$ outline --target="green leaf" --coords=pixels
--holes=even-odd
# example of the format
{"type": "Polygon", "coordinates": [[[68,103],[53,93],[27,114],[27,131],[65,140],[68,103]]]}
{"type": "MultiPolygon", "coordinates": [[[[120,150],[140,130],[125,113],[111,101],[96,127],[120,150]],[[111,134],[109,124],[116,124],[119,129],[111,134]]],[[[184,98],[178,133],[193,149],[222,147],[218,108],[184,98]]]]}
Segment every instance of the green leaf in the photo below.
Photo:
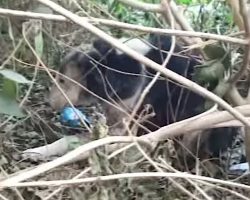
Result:
{"type": "Polygon", "coordinates": [[[17,95],[17,83],[9,79],[4,78],[3,80],[2,93],[7,96],[13,99],[16,99],[17,95]]]}
{"type": "Polygon", "coordinates": [[[0,69],[0,74],[2,74],[5,78],[9,79],[18,83],[22,83],[29,84],[32,82],[28,80],[24,77],[24,76],[12,70],[6,69],[2,69],[1,71],[0,69]]]}
{"type": "Polygon", "coordinates": [[[43,45],[44,45],[42,32],[40,29],[39,32],[36,36],[34,40],[35,44],[35,48],[36,52],[40,58],[42,57],[43,53],[43,45]]]}
{"type": "Polygon", "coordinates": [[[15,99],[5,96],[7,95],[1,94],[0,95],[0,113],[9,115],[19,117],[23,117],[25,116],[20,107],[19,106],[19,105],[15,99]]]}
{"type": "Polygon", "coordinates": [[[180,4],[183,4],[188,5],[192,3],[192,0],[180,0],[176,1],[180,4]]]}

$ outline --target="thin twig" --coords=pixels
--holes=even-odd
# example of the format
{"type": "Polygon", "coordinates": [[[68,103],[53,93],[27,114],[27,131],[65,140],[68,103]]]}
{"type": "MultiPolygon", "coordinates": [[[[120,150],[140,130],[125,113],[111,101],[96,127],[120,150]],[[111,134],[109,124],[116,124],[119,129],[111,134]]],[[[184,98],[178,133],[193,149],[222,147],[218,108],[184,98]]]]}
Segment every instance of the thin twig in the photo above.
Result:
{"type": "MultiPolygon", "coordinates": [[[[34,71],[34,74],[28,89],[25,95],[19,105],[21,107],[23,106],[25,102],[28,98],[31,92],[35,82],[35,78],[36,80],[39,65],[39,61],[37,61],[34,71]]],[[[22,31],[24,41],[25,41],[27,44],[28,42],[30,47],[31,45],[28,40],[26,36],[27,32],[24,27],[22,31]]]]}
{"type": "Polygon", "coordinates": [[[115,174],[111,175],[94,177],[90,177],[79,179],[64,180],[44,181],[22,182],[24,183],[12,182],[1,182],[0,184],[0,188],[11,187],[27,187],[48,186],[55,186],[70,185],[86,183],[90,183],[104,181],[116,180],[123,179],[134,178],[138,179],[153,178],[159,178],[163,177],[170,178],[168,177],[185,179],[187,178],[195,180],[200,180],[209,182],[217,184],[225,185],[231,187],[235,187],[243,189],[250,191],[250,186],[244,184],[228,181],[213,178],[202,176],[194,175],[186,173],[177,173],[157,172],[140,172],[136,173],[131,173],[115,174]]]}
{"type": "Polygon", "coordinates": [[[133,7],[133,8],[145,11],[155,12],[159,12],[159,13],[163,11],[163,10],[160,4],[156,4],[146,3],[140,1],[134,0],[117,0],[120,2],[129,6],[133,7]]]}
{"type": "MultiPolygon", "coordinates": [[[[151,80],[142,92],[142,93],[139,99],[138,100],[136,105],[135,105],[133,110],[128,121],[128,124],[130,124],[132,120],[135,116],[142,104],[146,96],[149,92],[160,76],[162,74],[159,72],[158,71],[152,80],[151,80]]],[[[163,63],[162,66],[164,68],[166,67],[170,59],[171,58],[175,48],[176,44],[176,40],[175,36],[172,36],[171,39],[171,46],[166,58],[163,63]]],[[[166,6],[164,9],[165,10],[161,13],[164,15],[166,14],[169,19],[171,25],[171,29],[174,29],[174,18],[173,18],[171,10],[166,6]],[[168,16],[167,14],[168,12],[168,16]]],[[[132,133],[133,131],[135,127],[132,127],[132,133]]],[[[160,52],[160,49],[159,50],[160,52]]]]}
{"type": "Polygon", "coordinates": [[[10,200],[1,194],[0,195],[0,199],[3,200],[10,200]]]}
{"type": "MultiPolygon", "coordinates": [[[[241,39],[227,36],[226,36],[208,33],[189,31],[178,30],[164,29],[150,27],[140,26],[142,25],[137,25],[111,20],[97,18],[89,17],[79,17],[80,21],[85,21],[91,23],[95,25],[102,25],[121,28],[130,30],[143,32],[148,33],[153,33],[167,35],[183,36],[188,37],[194,37],[203,38],[232,43],[243,45],[247,45],[249,41],[241,39]]],[[[0,15],[5,16],[19,17],[26,18],[56,21],[63,21],[68,22],[69,20],[65,17],[61,15],[48,14],[38,13],[26,11],[22,11],[7,9],[0,8],[0,15]]]]}
{"type": "MultiPolygon", "coordinates": [[[[239,3],[239,8],[243,21],[245,32],[245,37],[249,42],[249,44],[245,46],[245,50],[244,55],[242,66],[238,72],[232,79],[231,84],[233,85],[244,75],[248,68],[250,63],[250,20],[250,16],[247,9],[247,1],[245,0],[240,0],[239,3]]],[[[249,126],[245,128],[245,140],[244,140],[246,148],[246,155],[249,166],[250,166],[250,128],[249,126]]],[[[250,176],[248,176],[248,179],[250,183],[250,176]]],[[[248,90],[248,93],[250,93],[250,90],[248,90]]]]}
{"type": "MultiPolygon", "coordinates": [[[[197,181],[196,182],[198,183],[212,187],[211,188],[211,190],[214,190],[215,188],[225,191],[234,195],[240,198],[245,200],[249,200],[249,198],[233,190],[231,190],[222,186],[214,185],[214,184],[203,181],[199,181],[201,180],[197,181]]],[[[157,163],[161,166],[166,168],[167,169],[173,170],[171,171],[177,173],[181,172],[177,170],[167,163],[166,160],[160,157],[158,159],[164,164],[157,163]]],[[[200,187],[194,182],[190,182],[192,181],[189,179],[185,179],[188,180],[190,184],[192,184],[198,191],[200,187]],[[196,185],[197,186],[199,187],[197,189],[196,185]]],[[[203,192],[202,188],[200,192],[203,192]]]]}
{"type": "Polygon", "coordinates": [[[125,136],[111,136],[113,137],[108,137],[93,141],[79,147],[61,157],[58,158],[54,160],[40,165],[34,169],[25,172],[9,178],[0,182],[0,187],[7,184],[11,183],[15,183],[23,181],[36,176],[45,172],[49,171],[49,170],[59,166],[70,162],[75,159],[77,159],[80,155],[98,147],[108,144],[113,143],[129,143],[135,141],[135,140],[147,146],[151,146],[148,140],[147,139],[145,140],[137,137],[125,136]]]}
{"type": "MultiPolygon", "coordinates": [[[[177,136],[181,134],[188,134],[193,131],[202,130],[204,130],[212,127],[217,124],[223,123],[235,119],[226,111],[217,111],[212,113],[202,116],[202,114],[172,124],[162,127],[155,131],[141,137],[143,137],[148,138],[153,141],[163,141],[166,139],[177,136]],[[182,131],[185,130],[185,132],[182,131]]],[[[236,110],[244,115],[249,116],[250,114],[250,105],[246,105],[244,106],[235,107],[236,110]]],[[[228,124],[225,125],[228,126],[228,124]]]]}
{"type": "MultiPolygon", "coordinates": [[[[84,145],[55,160],[41,165],[34,169],[30,170],[18,175],[12,177],[1,182],[0,183],[0,187],[1,184],[14,183],[20,182],[33,177],[41,174],[49,170],[74,160],[75,159],[79,159],[79,155],[81,159],[85,159],[88,154],[86,153],[90,150],[106,144],[113,143],[118,143],[133,142],[134,140],[133,138],[124,136],[114,136],[94,141],[84,145]]],[[[193,127],[198,124],[201,124],[201,126],[205,126],[208,121],[209,123],[211,119],[214,119],[213,124],[222,119],[228,120],[233,118],[228,112],[224,111],[217,111],[219,112],[212,113],[205,116],[208,120],[205,119],[203,123],[197,119],[194,121],[184,120],[186,126],[185,126],[179,122],[174,124],[179,124],[181,125],[173,127],[174,123],[168,126],[160,129],[147,135],[142,136],[138,138],[139,143],[140,142],[152,141],[159,142],[161,138],[163,140],[176,134],[176,130],[183,134],[183,129],[189,131],[188,126],[193,127]],[[143,140],[147,138],[149,140],[143,140]]],[[[248,112],[250,115],[250,106],[242,106],[237,109],[244,113],[248,112]]],[[[110,148],[110,150],[117,148],[117,146],[110,148]]],[[[146,143],[144,143],[147,145],[152,146],[146,143]]]]}
{"type": "Polygon", "coordinates": [[[245,37],[248,42],[248,45],[245,46],[245,50],[244,55],[242,66],[238,72],[232,79],[231,83],[233,84],[237,82],[245,73],[250,63],[250,16],[248,13],[246,0],[240,0],[239,3],[240,7],[240,11],[244,24],[245,33],[245,37]]]}
{"type": "MultiPolygon", "coordinates": [[[[203,189],[195,182],[187,178],[185,180],[189,183],[199,192],[204,196],[204,198],[211,200],[213,199],[207,195],[205,191],[203,191],[203,189]]],[[[158,159],[163,163],[165,164],[163,164],[158,163],[159,166],[162,166],[163,165],[164,168],[168,170],[170,170],[170,172],[180,173],[180,171],[176,170],[176,169],[166,162],[167,161],[162,158],[160,156],[158,159]]],[[[206,184],[206,182],[203,182],[203,184],[206,184]]]]}
{"type": "MultiPolygon", "coordinates": [[[[148,160],[149,163],[159,172],[164,172],[157,164],[156,162],[155,162],[151,159],[140,145],[138,142],[134,141],[134,143],[137,148],[145,159],[148,160]]],[[[175,186],[188,195],[194,199],[199,200],[200,200],[200,199],[190,192],[184,187],[182,185],[172,178],[169,178],[170,182],[172,182],[175,186]]],[[[128,134],[132,136],[132,133],[130,129],[129,130],[129,126],[128,123],[123,122],[125,123],[126,130],[130,133],[128,134]]]]}

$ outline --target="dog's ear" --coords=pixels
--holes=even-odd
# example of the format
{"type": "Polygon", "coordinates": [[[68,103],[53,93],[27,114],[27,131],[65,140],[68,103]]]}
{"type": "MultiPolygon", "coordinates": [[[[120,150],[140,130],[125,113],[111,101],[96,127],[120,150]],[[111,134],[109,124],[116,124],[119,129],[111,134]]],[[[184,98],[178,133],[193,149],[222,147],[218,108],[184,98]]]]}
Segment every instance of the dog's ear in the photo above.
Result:
{"type": "Polygon", "coordinates": [[[107,53],[114,53],[114,48],[107,42],[102,39],[98,39],[93,42],[93,47],[99,52],[103,55],[105,55],[107,53]]]}

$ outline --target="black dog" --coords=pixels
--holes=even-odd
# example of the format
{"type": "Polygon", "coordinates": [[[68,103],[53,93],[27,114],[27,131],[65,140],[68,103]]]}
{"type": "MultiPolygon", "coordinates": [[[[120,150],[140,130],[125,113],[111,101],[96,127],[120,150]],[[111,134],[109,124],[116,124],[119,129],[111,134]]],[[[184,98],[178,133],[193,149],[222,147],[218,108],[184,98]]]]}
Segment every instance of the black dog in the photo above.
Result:
{"type": "MultiPolygon", "coordinates": [[[[61,73],[80,83],[90,91],[102,98],[116,105],[116,108],[92,95],[74,83],[58,75],[56,79],[71,101],[75,105],[82,105],[84,106],[97,103],[101,104],[105,112],[111,135],[117,135],[124,134],[124,128],[122,119],[128,117],[126,113],[131,113],[142,92],[155,75],[155,71],[147,68],[136,60],[121,52],[102,40],[96,40],[93,44],[93,50],[85,54],[79,51],[75,51],[66,56],[60,69],[61,73]]],[[[150,105],[155,114],[149,119],[142,123],[148,130],[152,131],[158,128],[193,116],[200,113],[204,108],[205,99],[173,82],[161,77],[153,86],[147,95],[141,107],[141,112],[145,107],[145,105],[150,105]]],[[[166,58],[171,45],[171,38],[164,36],[152,36],[147,43],[137,39],[125,42],[125,44],[159,64],[162,64],[166,58]]],[[[190,56],[180,54],[182,49],[178,44],[166,67],[171,70],[191,80],[193,79],[194,67],[199,63],[190,56]]],[[[229,146],[237,129],[229,128],[211,129],[209,136],[206,140],[207,146],[212,153],[217,154],[219,151],[224,150],[229,146]],[[228,129],[230,133],[224,134],[228,129]]],[[[55,85],[50,92],[49,102],[54,109],[60,109],[68,104],[55,85]]],[[[146,130],[139,130],[140,134],[146,134],[146,130]]]]}

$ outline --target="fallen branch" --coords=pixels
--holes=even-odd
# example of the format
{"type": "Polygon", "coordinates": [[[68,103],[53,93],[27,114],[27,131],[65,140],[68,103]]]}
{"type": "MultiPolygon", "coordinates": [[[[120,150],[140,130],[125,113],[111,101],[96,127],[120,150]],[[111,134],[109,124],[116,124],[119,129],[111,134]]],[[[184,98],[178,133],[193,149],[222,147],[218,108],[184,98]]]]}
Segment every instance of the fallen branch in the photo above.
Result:
{"type": "MultiPolygon", "coordinates": [[[[178,135],[179,134],[188,134],[195,130],[203,130],[209,128],[211,128],[211,124],[217,124],[226,122],[234,119],[228,112],[224,111],[217,111],[205,115],[201,114],[198,116],[175,123],[161,128],[160,129],[149,134],[139,137],[114,136],[90,142],[86,144],[81,146],[65,155],[50,162],[42,164],[35,168],[17,175],[11,177],[7,179],[0,182],[0,187],[2,183],[3,184],[14,183],[20,182],[39,175],[61,165],[72,162],[73,161],[86,159],[89,155],[89,151],[100,146],[112,143],[119,143],[132,142],[136,140],[147,145],[156,143],[178,135]]],[[[245,115],[250,116],[250,105],[246,106],[242,106],[235,108],[240,112],[245,115]]],[[[55,145],[62,144],[66,146],[61,146],[60,148],[67,152],[67,144],[65,137],[60,140],[55,142],[55,145]]],[[[120,148],[121,146],[114,145],[109,147],[110,152],[115,150],[119,147],[120,148]]],[[[43,151],[47,149],[44,147],[37,147],[39,148],[43,148],[43,151]]],[[[52,145],[50,145],[50,149],[53,149],[52,145]]],[[[110,157],[117,156],[116,155],[108,156],[110,157]]]]}
{"type": "Polygon", "coordinates": [[[129,136],[111,136],[113,137],[108,137],[90,142],[77,148],[61,157],[58,158],[54,160],[40,165],[34,169],[24,172],[6,179],[0,182],[0,187],[7,184],[7,185],[13,183],[17,183],[28,179],[39,175],[52,169],[57,167],[71,162],[74,160],[79,160],[79,157],[82,157],[82,154],[85,153],[83,156],[85,156],[89,151],[101,146],[112,143],[130,143],[136,141],[140,143],[145,144],[150,147],[150,142],[145,139],[129,136]]]}
{"type": "Polygon", "coordinates": [[[189,179],[205,181],[210,182],[215,184],[219,184],[227,186],[240,188],[243,189],[250,190],[250,186],[244,184],[232,182],[233,181],[227,181],[213,178],[185,173],[180,172],[178,173],[156,172],[141,172],[137,173],[131,173],[115,174],[111,175],[94,177],[90,177],[79,179],[64,180],[48,181],[39,181],[20,183],[11,182],[5,183],[0,183],[0,188],[11,187],[28,187],[49,186],[53,186],[72,185],[86,183],[115,180],[133,178],[139,179],[152,178],[159,178],[163,177],[170,178],[170,177],[174,178],[178,178],[189,179]]]}

